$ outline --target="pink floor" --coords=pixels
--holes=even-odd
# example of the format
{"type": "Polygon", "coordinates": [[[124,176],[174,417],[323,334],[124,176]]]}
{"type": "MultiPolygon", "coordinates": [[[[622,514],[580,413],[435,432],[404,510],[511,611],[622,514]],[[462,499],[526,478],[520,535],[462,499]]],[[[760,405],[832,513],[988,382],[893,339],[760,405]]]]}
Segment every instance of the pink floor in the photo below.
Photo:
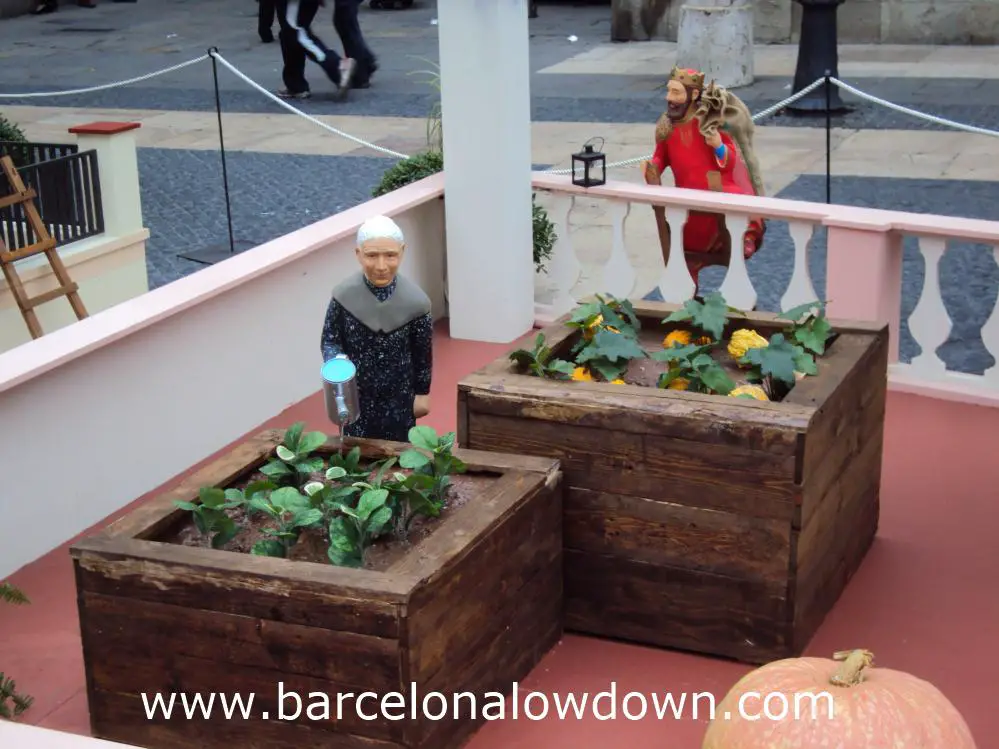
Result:
{"type": "MultiPolygon", "coordinates": [[[[995,584],[999,571],[999,411],[892,393],[889,398],[880,532],[867,559],[810,646],[809,654],[828,656],[834,651],[859,647],[874,650],[879,665],[911,672],[937,685],[965,716],[980,747],[999,734],[999,714],[994,705],[999,658],[999,603],[995,584]]],[[[33,599],[32,606],[0,609],[0,667],[37,700],[23,721],[83,735],[89,732],[86,697],[71,564],[65,545],[23,568],[10,579],[33,599]]],[[[523,690],[594,696],[615,684],[619,698],[630,691],[650,693],[714,692],[719,699],[749,667],[716,659],[567,635],[521,686],[523,690]]],[[[522,720],[487,723],[469,744],[469,749],[563,748],[698,749],[707,717],[694,721],[688,711],[685,719],[604,720],[522,720]]],[[[455,422],[455,382],[468,372],[493,359],[507,347],[450,340],[443,329],[436,342],[433,414],[425,421],[440,430],[453,430],[455,422]]],[[[285,427],[302,418],[314,428],[330,431],[319,396],[313,396],[260,427],[285,427]]]]}

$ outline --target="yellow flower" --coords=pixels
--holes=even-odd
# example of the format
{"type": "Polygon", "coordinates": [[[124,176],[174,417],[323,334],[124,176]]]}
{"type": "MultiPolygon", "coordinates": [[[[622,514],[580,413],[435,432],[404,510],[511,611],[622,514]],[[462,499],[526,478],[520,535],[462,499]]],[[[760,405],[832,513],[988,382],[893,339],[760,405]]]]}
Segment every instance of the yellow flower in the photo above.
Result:
{"type": "Polygon", "coordinates": [[[687,390],[690,383],[688,379],[682,377],[678,377],[670,382],[667,387],[667,389],[680,390],[687,390]]]}
{"type": "Polygon", "coordinates": [[[572,374],[571,379],[575,381],[593,381],[593,378],[589,371],[584,367],[576,367],[572,374]]]}
{"type": "Polygon", "coordinates": [[[691,340],[691,333],[685,330],[675,330],[668,333],[663,340],[662,344],[663,348],[670,348],[674,346],[685,346],[689,344],[691,340]]]}
{"type": "Polygon", "coordinates": [[[737,397],[741,395],[748,395],[755,399],[762,401],[770,401],[762,387],[755,385],[748,384],[734,388],[729,394],[730,397],[737,397]]]}
{"type": "Polygon", "coordinates": [[[766,347],[769,342],[755,331],[748,329],[741,329],[734,332],[731,337],[728,347],[728,352],[734,359],[739,360],[751,349],[766,347]]]}
{"type": "Polygon", "coordinates": [[[618,384],[622,385],[626,384],[624,380],[620,378],[611,381],[610,384],[618,384]]]}

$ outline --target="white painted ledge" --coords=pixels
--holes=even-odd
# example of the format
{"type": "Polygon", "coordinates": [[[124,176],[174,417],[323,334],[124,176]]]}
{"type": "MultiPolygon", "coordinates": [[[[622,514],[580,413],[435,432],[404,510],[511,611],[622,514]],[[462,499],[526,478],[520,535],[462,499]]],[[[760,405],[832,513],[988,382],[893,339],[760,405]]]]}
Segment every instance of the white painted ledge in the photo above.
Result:
{"type": "Polygon", "coordinates": [[[89,737],[0,720],[0,747],[12,749],[143,749],[135,745],[110,742],[89,737]]]}

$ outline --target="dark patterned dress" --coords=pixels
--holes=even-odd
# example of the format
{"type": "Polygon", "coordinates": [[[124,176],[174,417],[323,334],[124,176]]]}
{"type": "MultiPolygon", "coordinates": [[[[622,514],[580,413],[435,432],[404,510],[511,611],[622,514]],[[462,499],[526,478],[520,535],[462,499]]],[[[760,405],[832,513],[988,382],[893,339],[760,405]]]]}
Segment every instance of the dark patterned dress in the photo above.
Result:
{"type": "MultiPolygon", "coordinates": [[[[373,330],[338,302],[336,290],[327,310],[321,338],[321,349],[324,362],[344,353],[357,367],[360,418],[343,429],[344,436],[408,442],[408,432],[416,423],[413,411],[415,395],[429,395],[432,375],[432,317],[430,311],[409,315],[412,319],[391,331],[373,330]]],[[[365,287],[381,303],[387,303],[397,289],[399,277],[386,287],[376,287],[361,276],[365,287]]]]}

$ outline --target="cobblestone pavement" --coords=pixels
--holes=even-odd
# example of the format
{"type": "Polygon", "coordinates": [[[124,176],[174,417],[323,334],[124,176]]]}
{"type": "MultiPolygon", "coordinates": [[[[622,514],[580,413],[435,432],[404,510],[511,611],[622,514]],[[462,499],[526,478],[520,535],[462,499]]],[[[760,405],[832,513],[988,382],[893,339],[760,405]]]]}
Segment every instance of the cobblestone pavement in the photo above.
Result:
{"type": "MultiPolygon", "coordinates": [[[[67,6],[51,16],[22,18],[0,23],[0,93],[54,90],[89,86],[155,70],[198,56],[214,45],[248,76],[271,88],[279,85],[280,52],[276,44],[261,44],[255,34],[255,3],[247,0],[159,0],[134,4],[101,3],[95,10],[67,6]]],[[[542,4],[540,18],[530,22],[533,113],[536,122],[652,123],[661,113],[662,70],[641,75],[544,73],[539,72],[605,44],[609,36],[606,5],[542,4]]],[[[260,243],[365,200],[389,162],[379,158],[241,152],[229,152],[231,196],[236,239],[260,243]]],[[[142,148],[139,155],[144,213],[152,234],[148,250],[151,286],[161,285],[203,267],[177,257],[177,253],[228,241],[219,154],[203,150],[142,148]]],[[[435,4],[420,2],[409,11],[362,11],[362,25],[382,64],[373,86],[339,105],[330,98],[331,87],[314,65],[309,67],[315,97],[301,106],[310,113],[424,117],[437,95],[413,73],[438,57],[435,4]]],[[[940,353],[954,370],[978,373],[993,363],[981,342],[979,329],[993,308],[999,287],[999,270],[986,247],[956,247],[944,257],[940,272],[945,302],[954,320],[953,334],[940,353]]],[[[990,181],[910,180],[867,177],[835,177],[833,197],[837,202],[996,219],[999,187],[990,181]]],[[[981,78],[866,77],[849,79],[859,88],[898,103],[970,124],[999,128],[999,79],[983,73],[981,78]]],[[[214,108],[211,66],[205,63],[133,86],[77,96],[0,102],[19,105],[207,111],[214,108]]],[[[775,223],[768,234],[766,250],[749,264],[764,309],[775,309],[790,275],[793,253],[786,227],[775,223]]],[[[853,112],[833,120],[834,127],[923,130],[941,127],[859,103],[853,112]]],[[[222,68],[218,73],[226,112],[274,112],[283,111],[222,68]]],[[[788,76],[765,76],[739,93],[755,112],[790,94],[788,76]]],[[[903,286],[903,319],[911,313],[922,287],[922,260],[913,246],[906,246],[903,286]]],[[[803,175],[780,192],[780,197],[823,201],[824,178],[803,175]]],[[[825,239],[820,233],[814,243],[810,264],[817,291],[824,292],[825,239]]],[[[768,121],[785,126],[822,126],[822,120],[787,116],[768,121]]],[[[906,361],[919,350],[903,324],[902,353],[906,361]]],[[[325,14],[315,28],[331,44],[337,41],[325,14]]],[[[720,270],[703,274],[709,288],[720,283],[720,270]]]]}

